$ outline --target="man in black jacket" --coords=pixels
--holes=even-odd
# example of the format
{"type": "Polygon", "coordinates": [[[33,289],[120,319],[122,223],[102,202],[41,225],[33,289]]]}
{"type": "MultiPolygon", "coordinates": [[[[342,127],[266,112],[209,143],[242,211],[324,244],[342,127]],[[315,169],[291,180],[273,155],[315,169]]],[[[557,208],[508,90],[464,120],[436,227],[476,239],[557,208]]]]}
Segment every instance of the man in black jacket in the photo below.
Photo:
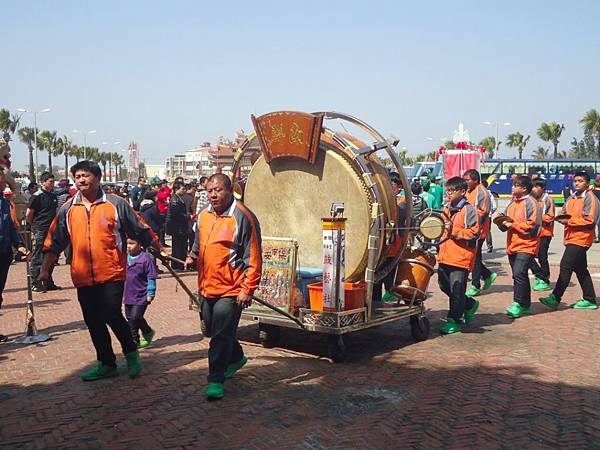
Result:
{"type": "Polygon", "coordinates": [[[138,177],[138,184],[131,191],[130,197],[134,210],[140,211],[141,203],[145,198],[144,195],[147,190],[146,181],[145,177],[138,177]]]}
{"type": "MultiPolygon", "coordinates": [[[[174,182],[172,189],[172,193],[167,214],[165,230],[167,234],[171,235],[172,239],[172,257],[185,261],[188,251],[188,242],[189,224],[191,219],[190,208],[184,199],[185,192],[185,187],[183,183],[179,182],[174,182]]],[[[184,270],[184,265],[173,261],[172,266],[174,270],[184,270]]]]}

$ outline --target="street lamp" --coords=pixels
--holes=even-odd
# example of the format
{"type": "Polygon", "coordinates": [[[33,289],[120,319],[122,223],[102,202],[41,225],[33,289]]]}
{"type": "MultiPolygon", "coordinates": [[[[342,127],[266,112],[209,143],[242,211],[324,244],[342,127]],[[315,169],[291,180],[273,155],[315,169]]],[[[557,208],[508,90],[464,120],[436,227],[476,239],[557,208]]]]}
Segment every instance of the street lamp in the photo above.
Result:
{"type": "MultiPolygon", "coordinates": [[[[30,110],[23,108],[18,108],[18,111],[24,113],[32,113],[34,117],[34,136],[35,158],[35,174],[37,180],[38,172],[38,158],[37,137],[37,114],[42,113],[50,112],[52,110],[49,108],[45,108],[37,111],[35,110],[30,110]]],[[[34,180],[29,180],[32,181],[34,180]]]]}
{"type": "Polygon", "coordinates": [[[84,159],[87,159],[87,144],[86,139],[88,134],[95,134],[96,132],[95,128],[94,130],[84,131],[77,130],[73,130],[73,133],[82,133],[84,137],[84,159]]]}
{"type": "MultiPolygon", "coordinates": [[[[109,148],[110,168],[112,172],[112,146],[120,144],[120,141],[115,141],[117,142],[110,143],[106,142],[102,142],[102,145],[107,145],[110,147],[109,148]]],[[[112,182],[112,173],[109,173],[109,182],[112,182]]]]}
{"type": "Polygon", "coordinates": [[[483,124],[496,127],[496,143],[494,153],[494,157],[496,160],[499,144],[499,126],[501,125],[505,126],[509,126],[512,124],[509,122],[504,122],[502,123],[498,122],[484,121],[483,124]]]}

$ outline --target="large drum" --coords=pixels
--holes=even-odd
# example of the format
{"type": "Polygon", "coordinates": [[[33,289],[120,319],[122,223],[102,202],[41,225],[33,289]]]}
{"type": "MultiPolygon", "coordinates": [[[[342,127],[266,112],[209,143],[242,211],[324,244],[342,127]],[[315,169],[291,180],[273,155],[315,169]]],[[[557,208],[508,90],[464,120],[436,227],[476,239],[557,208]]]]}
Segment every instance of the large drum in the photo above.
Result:
{"type": "MultiPolygon", "coordinates": [[[[395,239],[400,239],[396,228],[409,226],[399,221],[396,199],[386,169],[374,152],[359,154],[359,150],[365,148],[365,144],[358,139],[345,133],[338,133],[323,127],[314,163],[294,157],[274,158],[269,164],[263,154],[254,164],[245,183],[244,202],[256,215],[260,223],[262,235],[267,236],[293,238],[299,242],[298,260],[300,266],[311,268],[323,267],[323,256],[321,218],[329,216],[332,203],[343,203],[346,221],[346,248],[345,271],[347,281],[352,282],[362,279],[368,262],[370,237],[377,237],[375,252],[375,269],[382,266],[387,256],[389,247],[395,239]]],[[[251,136],[246,147],[260,146],[255,136],[251,136]]],[[[404,186],[408,186],[404,173],[400,173],[404,186]]]]}

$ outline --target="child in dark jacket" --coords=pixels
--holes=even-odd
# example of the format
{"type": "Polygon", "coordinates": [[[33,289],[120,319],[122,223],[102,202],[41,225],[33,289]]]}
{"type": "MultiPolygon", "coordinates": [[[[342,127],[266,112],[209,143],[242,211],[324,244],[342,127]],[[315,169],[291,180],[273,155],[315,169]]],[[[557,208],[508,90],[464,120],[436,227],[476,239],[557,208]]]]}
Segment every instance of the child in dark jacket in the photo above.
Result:
{"type": "Polygon", "coordinates": [[[127,244],[128,255],[127,262],[127,272],[124,293],[124,301],[126,317],[132,334],[133,339],[139,348],[144,348],[150,345],[155,335],[155,331],[150,327],[144,317],[147,306],[153,301],[156,291],[156,284],[157,272],[155,264],[147,253],[143,251],[139,242],[132,239],[128,239],[127,244]],[[139,331],[141,330],[143,338],[140,341],[139,331]]]}

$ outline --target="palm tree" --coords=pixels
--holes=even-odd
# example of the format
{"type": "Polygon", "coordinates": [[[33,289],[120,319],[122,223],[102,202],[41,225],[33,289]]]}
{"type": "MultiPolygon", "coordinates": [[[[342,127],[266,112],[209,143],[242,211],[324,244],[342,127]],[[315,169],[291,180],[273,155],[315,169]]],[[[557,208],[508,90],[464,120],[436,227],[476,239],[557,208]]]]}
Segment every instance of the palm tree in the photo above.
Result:
{"type": "Polygon", "coordinates": [[[106,166],[110,157],[108,152],[99,152],[98,157],[98,162],[102,165],[103,169],[103,175],[106,179],[107,174],[106,170],[106,166]]]}
{"type": "Polygon", "coordinates": [[[21,142],[25,144],[28,148],[29,158],[29,178],[31,182],[36,182],[36,177],[34,165],[34,155],[35,132],[34,128],[28,127],[23,127],[18,130],[18,135],[21,142]]]}
{"type": "Polygon", "coordinates": [[[52,154],[56,152],[57,142],[58,140],[56,131],[51,131],[45,130],[40,132],[38,138],[38,146],[42,149],[48,151],[48,171],[53,174],[52,159],[52,154]]]}
{"type": "Polygon", "coordinates": [[[506,145],[511,148],[518,148],[518,159],[522,159],[523,151],[529,140],[531,135],[524,137],[519,131],[508,135],[506,139],[506,145]]]}
{"type": "Polygon", "coordinates": [[[481,146],[485,147],[486,151],[486,156],[489,160],[490,159],[494,158],[494,156],[496,148],[496,141],[495,137],[491,136],[490,136],[483,139],[479,142],[479,146],[481,146]]]}
{"type": "Polygon", "coordinates": [[[554,159],[558,159],[559,156],[558,151],[558,146],[561,135],[565,128],[563,124],[559,124],[555,122],[549,123],[543,122],[536,132],[539,138],[546,142],[552,142],[554,149],[554,159]]]}
{"type": "Polygon", "coordinates": [[[64,154],[65,160],[65,178],[68,178],[69,174],[69,168],[68,159],[71,154],[73,145],[71,141],[68,136],[65,135],[58,139],[58,144],[61,149],[61,153],[64,154]]]}
{"type": "Polygon", "coordinates": [[[116,152],[113,155],[113,162],[115,166],[116,170],[115,182],[119,181],[120,170],[125,161],[122,155],[116,152]]]}
{"type": "Polygon", "coordinates": [[[455,147],[455,143],[453,141],[449,140],[444,143],[444,147],[447,149],[454,149],[455,147]]]}
{"type": "Polygon", "coordinates": [[[20,116],[15,115],[11,115],[9,111],[5,109],[0,109],[0,129],[2,132],[2,137],[7,144],[8,144],[12,136],[16,131],[19,125],[20,116]]]}
{"type": "Polygon", "coordinates": [[[596,109],[590,109],[579,122],[583,125],[582,126],[585,134],[590,134],[595,136],[597,140],[597,157],[600,158],[600,115],[596,109]]]}
{"type": "Polygon", "coordinates": [[[549,155],[549,151],[548,149],[541,146],[538,146],[536,150],[532,153],[533,158],[538,159],[547,159],[549,155]]]}
{"type": "Polygon", "coordinates": [[[99,153],[100,155],[98,148],[94,147],[86,147],[85,150],[85,154],[87,159],[91,161],[98,162],[99,162],[99,153]]]}

